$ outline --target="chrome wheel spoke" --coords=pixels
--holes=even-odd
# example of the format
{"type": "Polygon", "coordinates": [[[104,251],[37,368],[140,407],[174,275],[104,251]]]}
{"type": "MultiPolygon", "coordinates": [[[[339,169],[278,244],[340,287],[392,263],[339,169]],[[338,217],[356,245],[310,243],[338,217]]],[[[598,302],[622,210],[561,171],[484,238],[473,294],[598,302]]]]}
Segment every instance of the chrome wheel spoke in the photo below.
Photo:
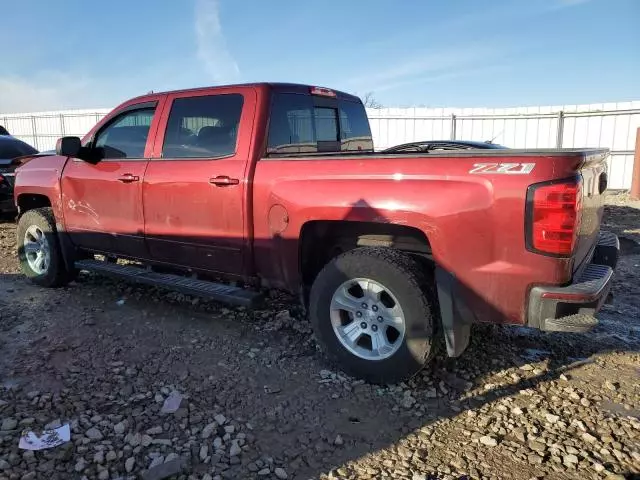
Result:
{"type": "Polygon", "coordinates": [[[29,254],[30,253],[36,253],[40,251],[40,245],[37,243],[27,242],[29,243],[25,243],[24,248],[25,252],[29,254]]]}
{"type": "Polygon", "coordinates": [[[385,356],[389,352],[394,351],[394,344],[390,343],[384,331],[380,330],[371,336],[372,351],[377,352],[381,356],[385,356]]]}
{"type": "Polygon", "coordinates": [[[337,308],[353,313],[357,310],[360,306],[361,301],[350,294],[346,287],[341,289],[333,295],[332,304],[332,308],[337,308]]]}
{"type": "Polygon", "coordinates": [[[394,344],[390,343],[385,332],[381,330],[382,331],[379,331],[377,335],[378,341],[378,347],[380,354],[384,354],[389,351],[394,349],[394,344]]]}
{"type": "Polygon", "coordinates": [[[376,333],[372,335],[371,336],[371,345],[372,351],[377,353],[380,354],[382,349],[384,345],[380,333],[376,333]]]}
{"type": "Polygon", "coordinates": [[[404,324],[404,318],[401,316],[392,316],[386,315],[384,319],[383,323],[394,328],[402,327],[404,324]]]}
{"type": "Polygon", "coordinates": [[[35,260],[34,263],[34,265],[38,271],[42,270],[43,265],[44,261],[44,256],[42,255],[38,255],[35,260]]]}
{"type": "Polygon", "coordinates": [[[374,281],[367,279],[358,282],[364,293],[370,303],[378,302],[380,298],[380,293],[385,290],[380,284],[374,281]]]}
{"type": "Polygon", "coordinates": [[[354,321],[349,324],[343,328],[343,332],[345,339],[349,341],[351,344],[356,345],[358,341],[362,335],[362,330],[360,326],[357,321],[354,321]]]}

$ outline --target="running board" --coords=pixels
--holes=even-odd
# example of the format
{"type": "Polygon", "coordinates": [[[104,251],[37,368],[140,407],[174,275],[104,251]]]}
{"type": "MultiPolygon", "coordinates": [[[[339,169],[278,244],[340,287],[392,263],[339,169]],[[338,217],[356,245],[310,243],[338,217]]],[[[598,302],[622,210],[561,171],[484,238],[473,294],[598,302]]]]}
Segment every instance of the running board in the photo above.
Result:
{"type": "Polygon", "coordinates": [[[208,298],[220,302],[252,308],[262,301],[262,295],[239,287],[235,287],[224,284],[190,278],[172,274],[159,273],[139,267],[123,265],[88,259],[75,261],[75,267],[80,270],[84,270],[119,278],[124,280],[173,290],[185,294],[208,298]]]}

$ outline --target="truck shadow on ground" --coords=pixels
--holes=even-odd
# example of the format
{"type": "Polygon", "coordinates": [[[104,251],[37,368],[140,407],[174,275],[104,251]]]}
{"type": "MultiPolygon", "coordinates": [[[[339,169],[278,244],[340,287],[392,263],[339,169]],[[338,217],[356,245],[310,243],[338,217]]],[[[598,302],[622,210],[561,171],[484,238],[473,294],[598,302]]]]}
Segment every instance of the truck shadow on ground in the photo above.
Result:
{"type": "MultiPolygon", "coordinates": [[[[419,375],[401,385],[386,387],[369,385],[347,377],[318,353],[302,314],[293,297],[270,291],[266,307],[253,311],[227,307],[143,286],[133,286],[94,275],[83,275],[66,289],[40,291],[16,275],[0,275],[0,301],[5,360],[2,377],[14,376],[23,380],[22,395],[34,388],[44,391],[48,388],[100,393],[87,399],[87,408],[104,416],[116,413],[130,419],[132,430],[141,431],[154,426],[159,407],[130,401],[135,394],[145,395],[170,385],[190,395],[191,414],[205,421],[221,411],[241,424],[252,423],[254,442],[238,466],[222,462],[214,471],[226,478],[256,478],[248,464],[283,466],[291,478],[318,478],[331,472],[337,478],[380,478],[384,470],[394,478],[411,478],[413,471],[441,479],[445,475],[478,477],[512,468],[516,479],[539,474],[542,467],[533,465],[501,448],[518,439],[488,412],[506,398],[543,396],[541,407],[550,408],[544,393],[554,384],[560,391],[565,383],[590,398],[585,408],[595,416],[640,415],[617,403],[615,395],[602,389],[603,377],[594,391],[588,389],[594,374],[583,370],[611,352],[640,352],[640,304],[634,266],[639,260],[633,243],[620,260],[620,274],[614,285],[614,303],[604,309],[601,323],[592,334],[546,334],[517,327],[479,325],[474,328],[469,348],[459,359],[438,358],[419,375]],[[120,360],[138,371],[137,376],[112,375],[112,364],[120,360]],[[47,311],[47,318],[17,331],[16,322],[40,317],[37,310],[47,311]],[[455,465],[461,450],[474,452],[478,460],[455,465]],[[480,442],[479,437],[489,436],[500,445],[494,450],[480,442]],[[5,347],[14,339],[21,339],[20,347],[7,356],[5,347]]],[[[630,466],[606,455],[595,459],[610,471],[636,478],[630,466]]],[[[60,404],[47,413],[50,417],[75,418],[85,413],[75,405],[60,404]]],[[[211,472],[213,467],[187,452],[190,473],[211,472]]],[[[166,418],[179,442],[187,442],[187,434],[166,418]]],[[[616,370],[620,384],[628,372],[616,370]]],[[[138,454],[141,464],[148,463],[144,452],[138,454]]],[[[623,214],[637,219],[637,209],[623,214]]],[[[20,388],[11,387],[15,396],[21,396],[20,388]]]]}

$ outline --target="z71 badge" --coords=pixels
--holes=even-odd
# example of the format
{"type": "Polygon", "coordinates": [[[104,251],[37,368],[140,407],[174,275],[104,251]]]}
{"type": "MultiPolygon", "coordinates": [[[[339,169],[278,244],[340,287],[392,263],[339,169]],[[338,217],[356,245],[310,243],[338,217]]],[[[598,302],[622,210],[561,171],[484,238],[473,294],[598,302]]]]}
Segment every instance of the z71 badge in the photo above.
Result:
{"type": "Polygon", "coordinates": [[[478,163],[473,165],[473,168],[468,172],[472,174],[529,174],[535,168],[535,163],[478,163]]]}

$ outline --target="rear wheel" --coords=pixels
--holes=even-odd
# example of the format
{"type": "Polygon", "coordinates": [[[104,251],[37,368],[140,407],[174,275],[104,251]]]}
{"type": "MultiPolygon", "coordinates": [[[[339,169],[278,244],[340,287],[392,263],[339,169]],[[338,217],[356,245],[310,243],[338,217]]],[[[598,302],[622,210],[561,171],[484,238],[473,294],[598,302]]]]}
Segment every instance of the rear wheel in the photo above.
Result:
{"type": "Polygon", "coordinates": [[[374,383],[395,383],[419,372],[433,352],[434,318],[435,304],[429,282],[420,264],[404,253],[392,249],[378,248],[361,248],[349,251],[333,259],[318,275],[311,290],[310,309],[311,319],[316,335],[330,357],[338,363],[348,373],[374,383]]]}
{"type": "Polygon", "coordinates": [[[65,285],[75,277],[74,272],[67,272],[62,256],[59,242],[56,231],[54,218],[51,208],[41,208],[27,211],[19,220],[17,230],[18,255],[22,271],[32,282],[38,285],[48,287],[55,287],[65,285]]]}

